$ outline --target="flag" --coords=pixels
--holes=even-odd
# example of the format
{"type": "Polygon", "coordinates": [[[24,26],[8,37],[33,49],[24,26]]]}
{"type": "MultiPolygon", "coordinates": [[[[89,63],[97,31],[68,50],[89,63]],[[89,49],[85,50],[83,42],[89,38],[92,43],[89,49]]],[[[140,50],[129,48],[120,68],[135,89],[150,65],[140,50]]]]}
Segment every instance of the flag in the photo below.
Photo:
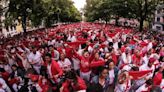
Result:
{"type": "Polygon", "coordinates": [[[152,70],[147,70],[145,71],[129,71],[129,75],[133,77],[133,79],[140,79],[138,78],[142,77],[147,74],[152,72],[152,70]]]}

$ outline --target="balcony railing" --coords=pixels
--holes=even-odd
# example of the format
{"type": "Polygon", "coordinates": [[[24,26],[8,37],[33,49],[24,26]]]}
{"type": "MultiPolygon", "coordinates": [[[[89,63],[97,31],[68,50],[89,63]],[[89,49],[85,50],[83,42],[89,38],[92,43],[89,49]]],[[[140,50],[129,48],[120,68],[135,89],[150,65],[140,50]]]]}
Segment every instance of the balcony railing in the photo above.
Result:
{"type": "Polygon", "coordinates": [[[164,23],[160,22],[155,22],[155,24],[157,24],[164,25],[164,23]]]}

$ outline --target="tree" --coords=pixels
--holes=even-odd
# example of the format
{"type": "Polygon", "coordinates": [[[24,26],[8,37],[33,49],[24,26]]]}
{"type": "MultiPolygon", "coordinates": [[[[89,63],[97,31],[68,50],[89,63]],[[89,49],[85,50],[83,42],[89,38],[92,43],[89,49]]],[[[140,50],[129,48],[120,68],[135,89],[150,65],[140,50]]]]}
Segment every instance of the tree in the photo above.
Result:
{"type": "Polygon", "coordinates": [[[47,16],[45,12],[46,12],[46,11],[43,6],[44,2],[43,4],[43,1],[39,0],[35,0],[32,7],[32,11],[29,17],[30,21],[31,19],[32,25],[32,26],[37,27],[41,25],[44,17],[47,16]]]}
{"type": "Polygon", "coordinates": [[[26,32],[26,26],[27,20],[29,20],[31,21],[33,26],[36,27],[40,26],[43,22],[46,27],[48,27],[52,26],[52,24],[56,23],[57,19],[58,21],[58,16],[61,21],[61,22],[70,21],[80,21],[80,14],[78,10],[76,9],[71,0],[9,0],[9,8],[7,13],[6,14],[6,18],[10,18],[5,20],[8,20],[12,18],[14,20],[19,20],[18,17],[21,17],[21,21],[24,32],[26,32]],[[60,12],[57,11],[60,10],[60,12]]]}
{"type": "Polygon", "coordinates": [[[105,17],[103,13],[101,12],[103,12],[105,8],[100,7],[103,5],[101,4],[104,4],[103,0],[87,0],[86,3],[85,10],[84,8],[85,16],[87,19],[87,21],[94,21],[100,19],[98,18],[102,18],[103,15],[105,17]]]}
{"type": "Polygon", "coordinates": [[[43,0],[44,4],[43,5],[45,10],[46,10],[45,14],[48,15],[44,17],[45,21],[44,21],[46,26],[48,27],[52,25],[55,22],[70,22],[68,21],[73,22],[81,21],[80,20],[81,18],[80,13],[75,7],[73,4],[74,3],[70,0],[43,0]]]}
{"type": "Polygon", "coordinates": [[[106,21],[107,23],[108,19],[112,16],[110,15],[114,16],[114,17],[116,20],[116,25],[118,25],[118,22],[117,22],[120,16],[121,17],[128,17],[128,9],[129,9],[127,1],[131,1],[129,0],[87,0],[87,5],[85,7],[85,14],[88,20],[88,21],[92,21],[97,20],[100,18],[106,21]]]}
{"type": "Polygon", "coordinates": [[[161,2],[164,2],[163,0],[87,0],[87,3],[84,10],[85,10],[85,16],[86,16],[88,21],[93,21],[98,19],[101,18],[103,19],[103,17],[106,18],[110,18],[111,14],[115,19],[116,21],[116,25],[118,25],[118,21],[120,17],[127,18],[134,18],[139,20],[140,24],[139,30],[142,31],[143,29],[143,22],[146,20],[150,20],[151,15],[153,15],[157,5],[161,2]]]}
{"type": "Polygon", "coordinates": [[[130,12],[133,11],[133,8],[131,8],[132,3],[131,5],[131,3],[135,0],[109,0],[109,2],[108,2],[112,11],[113,12],[111,12],[115,19],[117,27],[118,25],[118,21],[120,17],[127,18],[132,18],[133,17],[133,13],[130,12]]]}
{"type": "Polygon", "coordinates": [[[153,15],[155,11],[157,5],[161,2],[163,1],[161,0],[133,0],[133,2],[132,2],[130,7],[134,9],[131,13],[136,17],[133,18],[137,18],[139,21],[140,22],[139,31],[142,31],[143,29],[143,22],[146,20],[150,19],[151,15],[153,15]]]}

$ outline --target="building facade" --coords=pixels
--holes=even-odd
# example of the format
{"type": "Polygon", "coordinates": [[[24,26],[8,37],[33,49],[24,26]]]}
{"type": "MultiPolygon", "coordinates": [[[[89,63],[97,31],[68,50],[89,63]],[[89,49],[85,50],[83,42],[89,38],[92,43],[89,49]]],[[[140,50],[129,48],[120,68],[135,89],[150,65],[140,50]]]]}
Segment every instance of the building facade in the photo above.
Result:
{"type": "Polygon", "coordinates": [[[155,20],[153,25],[153,29],[158,31],[162,31],[163,33],[164,29],[164,4],[160,4],[162,5],[158,5],[156,8],[155,15],[155,20]]]}

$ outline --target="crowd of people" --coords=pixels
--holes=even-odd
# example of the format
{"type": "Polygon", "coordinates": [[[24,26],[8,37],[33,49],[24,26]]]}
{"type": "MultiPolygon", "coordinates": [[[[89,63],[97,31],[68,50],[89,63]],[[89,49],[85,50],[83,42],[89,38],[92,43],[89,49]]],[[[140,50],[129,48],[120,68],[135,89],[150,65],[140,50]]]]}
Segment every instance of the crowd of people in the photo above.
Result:
{"type": "Polygon", "coordinates": [[[155,34],[149,31],[138,32],[132,28],[124,27],[117,27],[112,25],[93,23],[83,22],[85,23],[77,23],[65,25],[61,25],[57,27],[45,29],[36,30],[28,33],[11,38],[6,38],[0,41],[0,92],[164,92],[164,49],[164,38],[159,34],[155,34]]]}

